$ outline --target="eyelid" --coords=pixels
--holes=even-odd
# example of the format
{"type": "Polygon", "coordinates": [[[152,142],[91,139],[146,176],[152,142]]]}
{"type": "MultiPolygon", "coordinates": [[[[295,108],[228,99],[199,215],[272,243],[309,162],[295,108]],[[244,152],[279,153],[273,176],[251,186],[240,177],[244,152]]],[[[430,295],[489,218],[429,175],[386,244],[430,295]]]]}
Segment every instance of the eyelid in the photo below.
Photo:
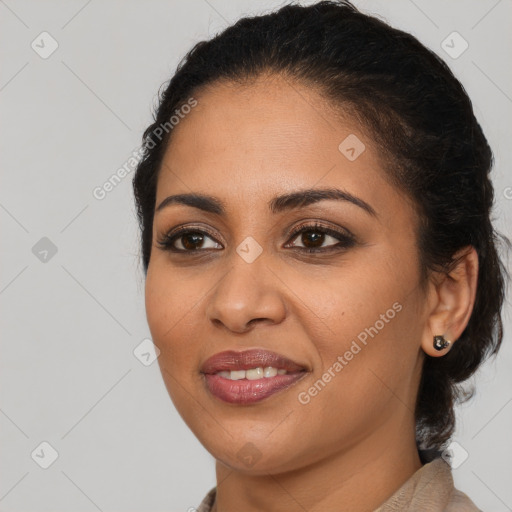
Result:
{"type": "Polygon", "coordinates": [[[182,223],[182,224],[177,225],[170,229],[163,232],[161,238],[168,238],[173,237],[184,232],[203,232],[212,238],[216,240],[218,237],[216,233],[209,227],[205,225],[199,224],[182,223]]]}
{"type": "MultiPolygon", "coordinates": [[[[157,244],[163,249],[173,251],[170,245],[172,239],[173,243],[176,240],[182,235],[190,232],[194,233],[196,232],[205,234],[217,243],[222,244],[222,242],[218,241],[216,235],[207,227],[200,225],[191,225],[184,223],[173,228],[163,233],[157,240],[157,244]]],[[[194,251],[185,251],[178,249],[174,249],[174,251],[178,253],[192,252],[194,251]]]]}
{"type": "Polygon", "coordinates": [[[294,237],[299,234],[303,231],[310,230],[312,231],[317,230],[324,232],[329,235],[335,237],[343,237],[353,239],[355,240],[355,236],[347,229],[340,226],[335,227],[330,224],[323,221],[315,220],[311,219],[311,220],[302,221],[299,225],[295,226],[290,232],[288,236],[290,238],[294,237]]]}

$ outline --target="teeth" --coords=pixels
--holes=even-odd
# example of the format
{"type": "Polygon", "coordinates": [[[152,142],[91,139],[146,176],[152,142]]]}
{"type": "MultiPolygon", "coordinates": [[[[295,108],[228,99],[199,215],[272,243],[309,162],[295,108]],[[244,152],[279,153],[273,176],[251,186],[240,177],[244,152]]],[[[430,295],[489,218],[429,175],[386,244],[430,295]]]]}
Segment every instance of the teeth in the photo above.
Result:
{"type": "Polygon", "coordinates": [[[264,377],[272,377],[278,374],[278,370],[276,368],[272,367],[266,367],[264,370],[264,377]]]}
{"type": "Polygon", "coordinates": [[[259,367],[258,368],[250,369],[245,371],[245,375],[248,380],[254,380],[262,378],[264,374],[263,368],[259,367]]]}
{"type": "Polygon", "coordinates": [[[243,370],[223,371],[217,372],[216,376],[217,375],[227,379],[234,380],[240,380],[245,378],[248,380],[255,380],[263,378],[268,378],[273,377],[277,375],[283,375],[288,372],[284,369],[279,369],[272,367],[258,367],[253,369],[243,370]]]}

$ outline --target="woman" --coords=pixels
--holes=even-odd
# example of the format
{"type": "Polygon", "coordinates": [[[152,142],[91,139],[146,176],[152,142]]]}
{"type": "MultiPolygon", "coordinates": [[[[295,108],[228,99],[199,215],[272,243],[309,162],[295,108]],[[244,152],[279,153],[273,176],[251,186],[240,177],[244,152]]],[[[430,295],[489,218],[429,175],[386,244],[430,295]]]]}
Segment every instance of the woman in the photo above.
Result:
{"type": "Polygon", "coordinates": [[[153,341],[160,350],[159,365],[171,399],[187,425],[216,460],[217,484],[204,499],[198,511],[427,511],[478,510],[469,497],[455,489],[445,450],[454,430],[454,404],[465,397],[457,386],[473,374],[488,354],[497,353],[502,337],[501,307],[503,300],[505,271],[496,249],[497,235],[489,219],[494,193],[489,176],[493,156],[464,89],[443,62],[411,36],[359,11],[348,2],[322,2],[306,7],[290,4],[269,15],[242,19],[211,40],[198,43],[187,55],[162,93],[154,122],[144,133],[144,154],[134,178],[146,282],[146,312],[153,341]]]}

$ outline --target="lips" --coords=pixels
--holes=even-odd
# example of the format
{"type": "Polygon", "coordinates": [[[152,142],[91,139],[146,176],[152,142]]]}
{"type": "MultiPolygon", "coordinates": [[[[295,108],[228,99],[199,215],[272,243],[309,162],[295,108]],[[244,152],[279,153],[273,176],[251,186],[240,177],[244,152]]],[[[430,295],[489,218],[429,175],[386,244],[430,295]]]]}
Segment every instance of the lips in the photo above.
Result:
{"type": "Polygon", "coordinates": [[[240,352],[231,350],[218,353],[206,360],[200,369],[201,373],[208,375],[215,374],[221,371],[246,370],[258,367],[272,367],[280,369],[284,369],[289,373],[293,373],[307,371],[306,367],[284,356],[274,352],[261,349],[252,349],[240,352]]]}
{"type": "Polygon", "coordinates": [[[255,404],[267,398],[291,388],[294,384],[306,377],[310,369],[280,354],[262,349],[252,349],[244,351],[227,351],[216,354],[205,361],[201,368],[206,388],[211,395],[224,402],[239,406],[255,404]],[[233,372],[250,369],[253,373],[255,369],[259,369],[258,375],[233,380],[233,372]],[[263,368],[267,371],[269,366],[274,370],[265,375],[260,375],[263,368]],[[230,378],[221,372],[231,372],[230,378]]]}

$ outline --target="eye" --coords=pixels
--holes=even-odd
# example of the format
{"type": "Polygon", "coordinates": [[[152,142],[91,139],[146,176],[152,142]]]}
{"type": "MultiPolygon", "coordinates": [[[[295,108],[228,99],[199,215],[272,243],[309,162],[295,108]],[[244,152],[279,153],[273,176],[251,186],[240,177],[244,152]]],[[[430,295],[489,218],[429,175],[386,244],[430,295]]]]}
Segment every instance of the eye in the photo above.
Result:
{"type": "Polygon", "coordinates": [[[298,227],[293,230],[292,236],[297,239],[299,234],[301,236],[298,242],[302,243],[302,247],[294,244],[292,246],[304,252],[312,253],[346,249],[355,245],[355,238],[351,233],[338,231],[314,222],[314,224],[304,225],[298,227]],[[330,239],[336,242],[326,247],[321,247],[324,243],[330,239]]]}
{"type": "MultiPolygon", "coordinates": [[[[355,245],[356,241],[354,236],[348,231],[340,231],[314,223],[315,224],[302,225],[294,229],[291,234],[292,240],[298,238],[298,235],[302,235],[299,241],[303,246],[293,244],[285,246],[293,248],[303,252],[312,253],[326,252],[346,249],[355,245]],[[335,242],[323,248],[324,243],[331,240],[335,242]]],[[[185,253],[200,252],[212,249],[217,250],[223,248],[209,232],[201,229],[193,229],[190,227],[184,227],[165,234],[156,242],[161,249],[177,253],[185,253]]]]}
{"type": "Polygon", "coordinates": [[[174,252],[191,252],[203,249],[216,249],[215,244],[220,245],[214,240],[210,234],[202,230],[195,230],[188,228],[181,228],[179,230],[165,234],[157,243],[162,249],[174,252]],[[204,241],[208,239],[211,241],[209,246],[204,241]],[[210,245],[213,241],[214,246],[210,245]]]}

